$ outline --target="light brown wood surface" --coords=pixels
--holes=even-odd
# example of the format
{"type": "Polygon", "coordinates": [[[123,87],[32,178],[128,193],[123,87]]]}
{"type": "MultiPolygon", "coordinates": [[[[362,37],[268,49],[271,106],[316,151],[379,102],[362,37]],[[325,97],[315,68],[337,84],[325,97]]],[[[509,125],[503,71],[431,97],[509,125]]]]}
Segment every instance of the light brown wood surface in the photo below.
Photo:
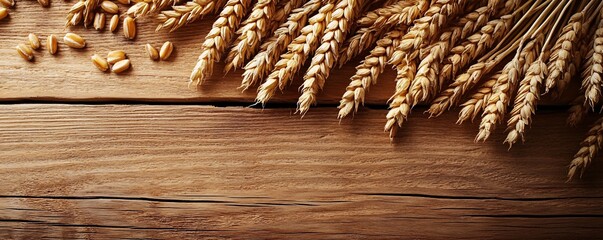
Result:
{"type": "Polygon", "coordinates": [[[290,114],[292,109],[260,110],[256,109],[166,105],[55,105],[3,105],[0,120],[0,227],[0,238],[36,239],[41,236],[65,238],[86,238],[99,239],[120,237],[172,239],[191,239],[205,237],[246,239],[253,238],[325,239],[442,238],[446,237],[476,239],[571,238],[587,238],[599,235],[603,224],[601,165],[596,163],[581,181],[566,183],[564,176],[569,159],[574,151],[584,129],[569,129],[563,123],[564,115],[549,111],[540,112],[528,141],[509,152],[500,144],[504,136],[497,134],[489,143],[472,143],[475,126],[451,124],[455,117],[452,113],[431,121],[413,116],[400,141],[391,144],[381,129],[385,110],[364,111],[351,122],[337,123],[334,109],[319,109],[302,120],[290,114]]]}
{"type": "MultiPolygon", "coordinates": [[[[394,74],[387,71],[368,95],[367,101],[374,109],[363,109],[353,118],[338,122],[334,105],[338,102],[359,59],[332,74],[319,98],[320,106],[314,108],[301,120],[292,107],[297,100],[299,79],[273,101],[283,105],[268,105],[266,109],[206,106],[217,105],[247,106],[254,101],[256,91],[241,93],[238,89],[241,70],[222,77],[220,64],[214,77],[199,90],[187,89],[187,80],[199,51],[198,47],[215,16],[211,16],[174,33],[154,33],[156,21],[139,20],[137,41],[125,41],[120,28],[116,34],[78,27],[67,30],[63,27],[65,14],[73,2],[53,1],[51,9],[42,8],[34,1],[19,1],[8,20],[0,21],[0,112],[0,239],[368,239],[431,239],[454,238],[477,239],[589,239],[599,237],[603,226],[603,165],[595,161],[580,181],[565,183],[567,167],[587,127],[570,128],[565,125],[565,107],[546,107],[538,112],[525,144],[519,144],[510,151],[501,143],[505,136],[499,131],[487,143],[472,143],[478,127],[474,124],[455,125],[456,113],[450,112],[437,119],[427,119],[423,108],[416,109],[393,144],[382,130],[385,119],[385,102],[392,92],[394,74]],[[88,46],[85,50],[71,50],[61,43],[59,55],[51,56],[43,49],[36,53],[36,61],[30,64],[21,59],[14,49],[31,31],[43,39],[52,32],[60,38],[69,30],[87,38],[88,46]],[[101,73],[90,63],[89,56],[116,49],[125,49],[133,63],[133,69],[123,75],[101,73]],[[145,56],[143,45],[148,42],[158,47],[167,39],[175,43],[175,55],[168,62],[153,62],[145,56]]],[[[560,106],[568,102],[565,98],[553,103],[560,106]]]]}

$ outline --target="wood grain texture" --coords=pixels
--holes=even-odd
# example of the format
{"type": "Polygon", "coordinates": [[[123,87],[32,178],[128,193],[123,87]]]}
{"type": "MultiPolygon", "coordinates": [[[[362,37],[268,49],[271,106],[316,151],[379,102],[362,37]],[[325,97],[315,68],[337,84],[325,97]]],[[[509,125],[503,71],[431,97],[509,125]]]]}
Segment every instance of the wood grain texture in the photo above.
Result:
{"type": "Polygon", "coordinates": [[[462,238],[469,239],[515,239],[536,238],[559,239],[595,239],[603,229],[603,185],[602,164],[595,162],[581,181],[565,183],[566,167],[586,128],[572,129],[564,125],[565,114],[554,111],[539,111],[525,144],[518,145],[508,152],[502,143],[503,135],[498,133],[487,143],[473,144],[476,125],[453,125],[456,115],[450,114],[429,121],[422,116],[413,116],[396,143],[391,144],[381,128],[386,110],[364,110],[352,120],[338,123],[335,109],[318,108],[303,119],[290,115],[293,109],[259,109],[164,105],[0,105],[0,239],[78,238],[95,239],[128,238],[133,239],[248,239],[252,238],[323,239],[406,239],[462,238]]]}
{"type": "MultiPolygon", "coordinates": [[[[216,17],[210,16],[173,33],[162,32],[154,33],[157,22],[153,19],[144,19],[137,21],[138,33],[135,41],[127,41],[123,36],[121,25],[115,34],[108,31],[99,32],[81,27],[64,28],[64,21],[67,11],[74,2],[54,1],[51,8],[42,8],[34,1],[20,1],[7,21],[0,21],[0,56],[0,100],[20,100],[24,99],[74,101],[101,101],[124,100],[180,102],[188,101],[201,102],[254,102],[256,90],[252,89],[242,94],[239,88],[242,70],[223,76],[222,72],[223,64],[218,64],[213,78],[208,80],[200,90],[188,89],[187,84],[189,76],[200,52],[199,48],[216,17]],[[26,41],[29,32],[35,33],[42,39],[51,34],[55,34],[60,40],[58,56],[52,56],[44,49],[37,52],[35,62],[29,63],[20,58],[15,49],[16,44],[26,41]],[[96,54],[105,55],[109,50],[125,49],[132,62],[132,70],[122,75],[109,74],[98,71],[90,62],[90,56],[96,54]],[[153,62],[145,55],[144,44],[149,43],[159,48],[164,41],[174,42],[175,52],[169,61],[153,62]],[[87,40],[88,46],[85,50],[70,49],[62,43],[62,36],[69,31],[79,34],[87,40]]],[[[354,71],[354,65],[359,63],[359,59],[339,70],[334,71],[319,99],[319,103],[338,103],[354,71]]],[[[381,79],[379,86],[372,89],[365,102],[372,104],[384,104],[393,92],[395,74],[389,70],[381,79]]],[[[272,102],[296,102],[299,96],[298,87],[302,81],[300,75],[283,94],[276,95],[272,102]]]]}

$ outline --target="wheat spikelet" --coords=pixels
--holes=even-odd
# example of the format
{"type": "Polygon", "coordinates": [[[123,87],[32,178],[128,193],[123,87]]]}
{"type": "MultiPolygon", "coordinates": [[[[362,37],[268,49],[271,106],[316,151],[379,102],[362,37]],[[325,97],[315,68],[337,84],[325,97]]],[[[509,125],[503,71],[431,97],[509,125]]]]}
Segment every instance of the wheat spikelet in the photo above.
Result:
{"type": "Polygon", "coordinates": [[[84,27],[87,27],[88,25],[92,25],[93,21],[94,21],[95,11],[96,9],[99,5],[100,4],[100,0],[86,0],[85,3],[85,7],[83,11],[83,17],[84,27]]]}
{"type": "Polygon", "coordinates": [[[214,63],[220,61],[221,56],[225,51],[226,47],[230,44],[233,35],[239,25],[240,21],[247,11],[246,11],[252,1],[250,0],[229,0],[221,12],[218,19],[214,23],[210,32],[206,35],[205,40],[202,46],[202,52],[199,57],[197,63],[192,72],[190,78],[190,82],[199,85],[209,77],[212,75],[214,63]]]}
{"type": "MultiPolygon", "coordinates": [[[[172,10],[163,11],[157,15],[157,18],[161,23],[157,26],[156,31],[163,29],[168,29],[172,32],[209,14],[218,11],[226,2],[226,0],[195,0],[187,2],[183,5],[172,6],[172,10]]],[[[136,16],[143,16],[148,13],[136,13],[141,10],[134,8],[138,3],[128,10],[129,13],[131,8],[133,12],[129,14],[136,16]]],[[[139,9],[144,9],[149,7],[144,7],[144,2],[139,9]]],[[[228,5],[225,8],[231,9],[233,5],[228,5]]],[[[149,11],[141,11],[145,12],[149,11]]]]}
{"type": "Polygon", "coordinates": [[[83,20],[83,22],[85,27],[93,23],[94,18],[95,14],[95,10],[99,4],[99,0],[80,0],[71,7],[66,18],[66,22],[65,26],[67,27],[77,25],[83,20]]]}
{"type": "Polygon", "coordinates": [[[574,155],[574,159],[570,163],[568,174],[568,180],[572,180],[575,176],[578,171],[582,175],[586,167],[591,163],[592,159],[596,156],[600,149],[603,143],[603,118],[601,118],[595,122],[595,123],[588,132],[586,138],[582,141],[581,146],[578,152],[574,155]]]}
{"type": "MultiPolygon", "coordinates": [[[[126,15],[136,18],[143,17],[153,13],[156,13],[170,6],[175,6],[179,0],[153,0],[151,1],[140,1],[129,7],[127,11],[126,10],[126,15]]],[[[203,2],[200,0],[185,3],[186,9],[192,9],[200,4],[198,2],[203,2]]]]}
{"type": "Polygon", "coordinates": [[[303,115],[308,111],[311,105],[315,104],[316,100],[316,95],[323,87],[325,82],[328,77],[331,70],[339,57],[339,48],[343,43],[352,23],[355,18],[354,14],[356,9],[362,5],[363,0],[340,0],[333,11],[331,19],[326,28],[319,47],[317,49],[304,78],[304,82],[300,88],[302,93],[298,101],[298,111],[303,115]]]}
{"type": "Polygon", "coordinates": [[[525,127],[530,125],[532,121],[532,115],[535,115],[537,101],[540,97],[540,89],[544,79],[548,73],[548,69],[542,57],[531,64],[524,79],[520,82],[513,110],[510,112],[511,116],[507,123],[509,132],[504,142],[509,144],[510,148],[520,137],[524,142],[525,127]]]}
{"type": "Polygon", "coordinates": [[[578,44],[582,30],[583,20],[584,22],[584,16],[582,12],[580,12],[573,15],[566,26],[564,26],[556,42],[553,46],[551,56],[548,63],[548,72],[550,73],[545,82],[545,89],[544,94],[548,93],[550,89],[554,88],[557,82],[561,79],[565,77],[565,73],[569,71],[570,66],[575,56],[572,56],[578,44]]]}
{"type": "Polygon", "coordinates": [[[236,34],[238,35],[225,61],[226,65],[223,72],[228,73],[231,69],[235,69],[242,67],[244,63],[255,51],[263,38],[268,34],[269,26],[269,20],[272,16],[275,9],[276,1],[272,0],[259,0],[254,6],[248,17],[241,25],[236,34]]]}
{"type": "Polygon", "coordinates": [[[407,27],[403,25],[394,30],[389,32],[381,39],[377,41],[377,45],[363,61],[357,66],[355,75],[351,77],[351,81],[342,97],[340,101],[338,117],[340,120],[348,115],[353,111],[356,112],[360,103],[364,104],[364,95],[369,89],[370,85],[376,83],[379,75],[382,73],[385,68],[387,62],[393,52],[395,47],[399,44],[401,36],[403,35],[407,27]]]}
{"type": "Polygon", "coordinates": [[[462,108],[459,113],[459,117],[457,123],[460,124],[467,120],[471,119],[472,122],[477,115],[481,113],[486,105],[485,104],[493,92],[493,88],[497,80],[501,76],[501,71],[489,77],[469,98],[466,102],[460,105],[462,108]]]}
{"type": "Polygon", "coordinates": [[[480,31],[468,37],[467,39],[457,46],[450,49],[451,53],[445,58],[445,62],[441,69],[439,79],[429,81],[429,79],[424,80],[423,83],[426,87],[430,83],[439,83],[435,85],[443,85],[451,79],[457,76],[458,72],[480,56],[486,53],[493,45],[495,43],[501,40],[510,29],[514,19],[514,14],[507,14],[498,19],[490,21],[480,29],[480,31]]]}
{"type": "Polygon", "coordinates": [[[394,138],[398,129],[402,127],[402,125],[409,115],[411,109],[412,101],[408,96],[408,91],[412,80],[416,71],[416,65],[413,61],[397,65],[397,71],[395,94],[390,99],[389,111],[386,116],[387,121],[384,127],[384,131],[389,133],[390,139],[394,138]]]}
{"type": "Polygon", "coordinates": [[[568,117],[566,121],[568,125],[574,127],[576,126],[583,121],[588,112],[589,109],[587,105],[585,105],[585,98],[583,94],[579,94],[572,102],[571,106],[568,111],[569,113],[568,117]]]}
{"type": "Polygon", "coordinates": [[[387,32],[397,25],[409,25],[426,11],[428,5],[425,1],[421,0],[416,2],[412,1],[401,1],[393,5],[376,10],[366,15],[369,16],[373,13],[377,16],[372,24],[361,28],[351,37],[347,40],[345,45],[340,52],[340,57],[338,62],[340,67],[370,47],[381,37],[387,32]]]}
{"type": "Polygon", "coordinates": [[[583,73],[583,79],[582,88],[584,89],[584,93],[586,101],[592,108],[599,102],[601,95],[603,80],[603,21],[600,21],[599,25],[595,33],[594,38],[592,42],[592,50],[589,54],[587,68],[583,73]]]}
{"type": "Polygon", "coordinates": [[[288,51],[281,55],[281,59],[276,63],[273,70],[263,84],[259,87],[256,101],[264,105],[274,94],[277,88],[284,89],[288,84],[292,77],[297,73],[304,63],[309,55],[311,55],[317,48],[321,37],[326,27],[327,23],[331,20],[331,16],[335,8],[334,2],[328,2],[323,5],[316,14],[309,19],[309,24],[305,26],[301,29],[301,34],[292,41],[288,46],[288,51]]]}
{"type": "Polygon", "coordinates": [[[508,63],[504,67],[501,74],[497,80],[493,88],[493,92],[487,102],[480,124],[479,131],[476,137],[475,141],[485,141],[495,129],[496,125],[497,124],[502,122],[506,113],[506,109],[510,102],[511,95],[517,87],[520,78],[522,78],[526,70],[523,66],[530,65],[534,60],[534,56],[537,54],[539,45],[542,41],[543,35],[539,35],[537,38],[527,42],[520,52],[518,56],[515,57],[508,63]]]}
{"type": "Polygon", "coordinates": [[[293,10],[287,21],[280,26],[274,33],[274,35],[261,45],[261,52],[259,53],[244,67],[245,71],[242,75],[243,79],[240,87],[245,90],[254,85],[266,77],[279,59],[280,55],[300,32],[307,22],[308,16],[317,10],[321,4],[321,0],[310,0],[301,7],[293,10]]]}
{"type": "Polygon", "coordinates": [[[269,22],[269,28],[268,34],[271,34],[277,29],[286,21],[293,10],[302,6],[307,1],[301,0],[278,0],[276,5],[275,10],[269,22]]]}

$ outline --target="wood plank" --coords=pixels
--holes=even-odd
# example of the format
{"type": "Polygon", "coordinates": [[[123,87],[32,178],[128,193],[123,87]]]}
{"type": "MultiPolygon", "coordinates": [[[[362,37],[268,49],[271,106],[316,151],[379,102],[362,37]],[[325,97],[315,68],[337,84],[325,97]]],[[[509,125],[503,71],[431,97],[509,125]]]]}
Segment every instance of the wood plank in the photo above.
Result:
{"type": "MultiPolygon", "coordinates": [[[[44,50],[37,52],[35,62],[29,63],[20,58],[14,49],[17,44],[25,41],[29,32],[35,33],[42,38],[54,34],[61,38],[67,31],[64,27],[64,21],[67,11],[74,2],[54,1],[51,8],[42,8],[34,1],[20,1],[15,9],[11,11],[10,19],[0,22],[0,56],[0,100],[20,100],[24,99],[74,101],[101,101],[124,100],[178,102],[190,101],[195,102],[253,102],[255,98],[255,88],[242,94],[239,88],[242,70],[223,76],[221,63],[217,66],[215,77],[207,81],[203,88],[198,91],[187,87],[188,78],[200,52],[199,48],[215,17],[210,16],[171,34],[163,31],[155,34],[156,20],[144,19],[138,22],[138,35],[136,41],[126,41],[123,36],[121,26],[115,34],[108,31],[98,32],[94,30],[77,27],[70,30],[86,38],[89,47],[80,51],[70,49],[60,41],[60,53],[54,57],[44,50]],[[93,53],[105,55],[109,50],[124,49],[132,61],[133,69],[126,74],[118,75],[99,72],[91,63],[89,59],[93,53]],[[156,62],[149,60],[144,51],[144,44],[150,43],[158,47],[166,40],[172,41],[176,49],[171,60],[164,62],[156,62]]],[[[334,71],[319,99],[320,103],[338,103],[360,59],[342,69],[334,71]]],[[[384,104],[393,92],[395,74],[389,70],[381,79],[381,83],[368,94],[366,101],[371,104],[384,104]]],[[[274,98],[273,102],[296,102],[299,96],[298,87],[302,83],[299,75],[291,86],[283,93],[274,98]]]]}
{"type": "Polygon", "coordinates": [[[219,238],[362,239],[436,238],[493,239],[509,238],[586,239],[598,237],[603,227],[603,185],[602,164],[595,162],[582,180],[566,183],[565,173],[567,165],[586,128],[572,129],[564,125],[565,112],[540,110],[525,144],[519,144],[510,151],[502,144],[503,134],[496,134],[489,143],[472,143],[476,125],[454,125],[455,114],[447,114],[437,119],[426,119],[419,114],[413,115],[397,142],[391,144],[382,129],[386,110],[367,110],[340,124],[335,118],[337,109],[317,108],[302,119],[289,115],[294,109],[273,109],[261,110],[248,108],[156,105],[20,105],[0,105],[0,209],[0,238],[86,238],[91,239],[124,238],[176,239],[219,238]]]}

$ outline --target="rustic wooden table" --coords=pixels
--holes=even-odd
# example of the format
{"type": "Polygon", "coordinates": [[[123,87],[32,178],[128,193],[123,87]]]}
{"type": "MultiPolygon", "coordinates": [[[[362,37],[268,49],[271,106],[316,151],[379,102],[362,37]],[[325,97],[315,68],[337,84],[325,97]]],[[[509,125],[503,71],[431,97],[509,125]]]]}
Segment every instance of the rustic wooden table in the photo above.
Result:
{"type": "Polygon", "coordinates": [[[41,8],[33,1],[22,1],[8,18],[0,22],[0,224],[0,239],[84,238],[93,239],[299,238],[344,239],[426,238],[540,238],[579,239],[600,237],[603,229],[603,164],[595,163],[581,180],[565,183],[566,168],[586,129],[565,127],[566,107],[550,106],[540,109],[525,144],[519,144],[509,151],[501,143],[504,136],[499,132],[487,143],[473,143],[476,124],[455,125],[456,112],[429,120],[418,108],[393,144],[382,130],[386,113],[385,102],[391,93],[393,74],[389,71],[369,94],[367,101],[373,109],[364,108],[352,119],[338,122],[336,105],[354,68],[354,63],[334,72],[320,98],[320,106],[312,109],[303,120],[293,113],[298,81],[265,109],[245,108],[254,100],[254,91],[242,93],[237,89],[241,71],[209,80],[201,91],[187,89],[187,79],[199,51],[198,47],[211,23],[212,16],[172,34],[154,32],[155,22],[148,20],[138,22],[139,34],[136,41],[125,41],[122,35],[79,28],[70,29],[88,39],[88,48],[80,51],[69,49],[61,43],[59,55],[53,57],[43,50],[38,52],[34,63],[24,62],[13,49],[32,32],[44,37],[51,33],[61,36],[65,33],[63,21],[70,2],[55,1],[50,9],[41,8]],[[91,54],[124,49],[133,61],[133,69],[124,75],[101,73],[88,61],[91,54]],[[176,51],[170,62],[151,62],[144,54],[143,45],[148,42],[158,46],[167,39],[175,43],[176,51]]]}

